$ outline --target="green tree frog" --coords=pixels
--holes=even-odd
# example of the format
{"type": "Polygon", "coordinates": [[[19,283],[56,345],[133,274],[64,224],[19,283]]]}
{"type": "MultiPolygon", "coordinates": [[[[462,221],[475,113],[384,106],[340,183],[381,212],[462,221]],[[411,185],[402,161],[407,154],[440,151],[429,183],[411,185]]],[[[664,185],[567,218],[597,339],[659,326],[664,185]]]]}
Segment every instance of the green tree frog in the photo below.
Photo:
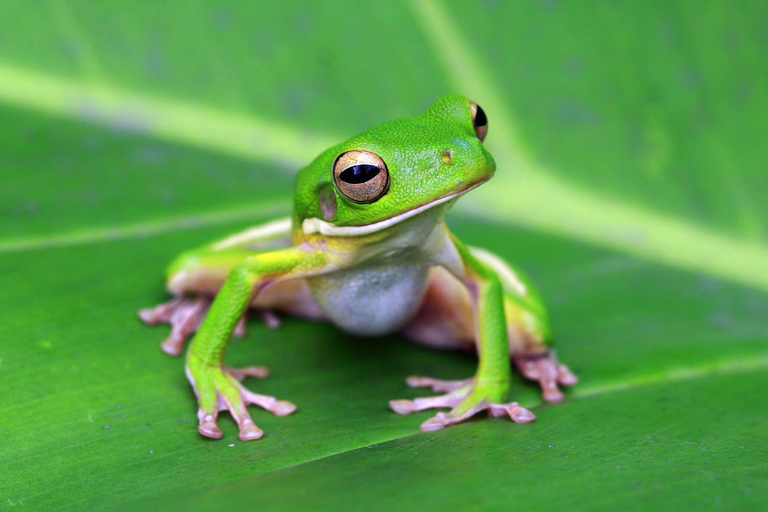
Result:
{"type": "Polygon", "coordinates": [[[438,99],[421,115],[376,126],[324,152],[296,175],[293,216],[260,225],[180,255],[167,270],[167,287],[175,299],[139,313],[144,323],[170,323],[173,332],[161,345],[166,353],[179,355],[187,338],[194,334],[186,359],[186,373],[198,400],[198,430],[204,437],[221,438],[216,415],[227,409],[238,424],[240,440],[260,439],[264,432],[253,423],[246,406],[253,403],[276,415],[290,415],[297,407],[292,403],[252,392],[241,383],[245,376],[265,377],[268,371],[261,366],[236,369],[225,366],[224,356],[231,335],[244,332],[244,314],[252,308],[272,327],[280,324],[275,312],[328,321],[355,335],[372,336],[398,332],[421,344],[442,348],[469,348],[477,351],[479,362],[475,376],[464,380],[445,381],[426,377],[408,377],[409,387],[428,387],[439,396],[390,401],[390,407],[400,415],[433,408],[450,408],[450,412],[439,412],[421,425],[422,431],[432,431],[461,422],[484,410],[492,417],[507,416],[519,424],[535,420],[533,413],[514,402],[505,402],[510,387],[511,359],[524,376],[539,382],[544,399],[552,403],[564,399],[558,385],[575,385],[577,377],[555,359],[546,309],[530,282],[501,258],[485,250],[466,246],[445,226],[444,215],[460,196],[487,182],[495,174],[495,162],[483,145],[488,129],[487,115],[477,104],[457,94],[438,99]]]}

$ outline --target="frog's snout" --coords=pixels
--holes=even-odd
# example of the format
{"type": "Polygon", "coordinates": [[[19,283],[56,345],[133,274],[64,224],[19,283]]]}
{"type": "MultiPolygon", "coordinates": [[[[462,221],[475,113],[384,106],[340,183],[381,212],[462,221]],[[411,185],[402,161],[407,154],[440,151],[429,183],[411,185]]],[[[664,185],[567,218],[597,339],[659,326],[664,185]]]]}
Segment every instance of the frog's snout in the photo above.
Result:
{"type": "Polygon", "coordinates": [[[472,183],[478,183],[486,181],[492,178],[496,171],[496,165],[492,156],[481,146],[481,155],[473,159],[474,163],[468,171],[469,177],[469,181],[472,183]]]}

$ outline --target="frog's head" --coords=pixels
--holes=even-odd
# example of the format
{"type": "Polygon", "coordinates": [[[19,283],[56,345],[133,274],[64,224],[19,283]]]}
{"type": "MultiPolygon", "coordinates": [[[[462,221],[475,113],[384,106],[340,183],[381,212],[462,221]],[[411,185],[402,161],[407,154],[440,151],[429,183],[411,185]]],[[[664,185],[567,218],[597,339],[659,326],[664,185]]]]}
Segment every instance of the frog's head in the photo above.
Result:
{"type": "Polygon", "coordinates": [[[488,128],[487,116],[477,104],[460,95],[449,95],[438,100],[419,116],[391,122],[374,127],[324,152],[311,164],[299,172],[296,183],[295,206],[295,219],[306,234],[320,233],[326,235],[351,236],[362,235],[382,230],[440,204],[447,202],[490,179],[495,171],[495,163],[482,144],[488,128]]]}

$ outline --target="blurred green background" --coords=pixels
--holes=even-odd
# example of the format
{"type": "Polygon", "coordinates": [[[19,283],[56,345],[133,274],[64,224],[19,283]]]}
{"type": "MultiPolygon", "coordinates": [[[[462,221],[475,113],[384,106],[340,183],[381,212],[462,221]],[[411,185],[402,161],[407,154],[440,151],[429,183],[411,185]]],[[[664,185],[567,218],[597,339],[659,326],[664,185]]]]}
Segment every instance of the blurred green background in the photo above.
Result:
{"type": "Polygon", "coordinates": [[[701,0],[601,2],[530,1],[254,2],[8,2],[0,9],[0,507],[120,508],[181,506],[210,509],[246,506],[274,510],[300,507],[373,510],[450,508],[603,509],[759,509],[768,501],[768,242],[768,143],[768,3],[701,0]],[[493,250],[530,273],[550,305],[559,355],[582,379],[560,406],[542,405],[533,386],[516,378],[513,397],[534,410],[539,420],[529,426],[485,419],[422,435],[417,426],[431,413],[402,417],[387,411],[388,399],[418,396],[402,382],[409,373],[459,379],[471,375],[475,362],[470,355],[426,350],[395,336],[380,340],[356,339],[330,327],[288,319],[274,332],[253,321],[247,338],[234,342],[227,357],[231,365],[267,364],[274,376],[252,388],[297,402],[299,413],[283,419],[252,411],[267,436],[258,442],[240,443],[232,421],[222,420],[225,438],[214,443],[197,436],[194,401],[183,374],[183,361],[162,355],[157,346],[168,330],[140,325],[134,312],[165,299],[161,278],[165,264],[182,250],[289,211],[293,173],[325,147],[377,123],[418,113],[439,96],[456,91],[481,103],[491,121],[487,145],[500,166],[494,181],[463,198],[448,222],[464,241],[493,250]]]}

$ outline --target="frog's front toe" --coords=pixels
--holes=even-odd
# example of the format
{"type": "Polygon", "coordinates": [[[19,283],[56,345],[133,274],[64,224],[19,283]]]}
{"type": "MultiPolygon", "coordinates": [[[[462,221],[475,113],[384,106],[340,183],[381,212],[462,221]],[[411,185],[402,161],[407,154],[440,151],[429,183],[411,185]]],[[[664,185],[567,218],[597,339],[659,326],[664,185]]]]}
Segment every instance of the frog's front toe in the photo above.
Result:
{"type": "Polygon", "coordinates": [[[188,373],[188,377],[198,399],[199,406],[198,413],[198,430],[201,435],[214,439],[220,439],[223,435],[217,423],[218,412],[229,411],[239,428],[238,438],[243,441],[259,439],[263,436],[263,432],[253,421],[247,410],[247,404],[256,405],[278,416],[285,416],[297,410],[295,404],[287,401],[279,400],[272,396],[257,394],[244,387],[240,382],[245,376],[266,377],[269,372],[263,367],[250,367],[238,370],[225,367],[202,367],[188,373]]]}
{"type": "Polygon", "coordinates": [[[515,364],[521,373],[527,378],[531,380],[538,381],[542,391],[542,396],[546,402],[555,403],[560,402],[564,399],[564,395],[558,385],[571,386],[577,384],[578,379],[570,370],[567,366],[559,363],[553,350],[551,350],[544,354],[532,355],[523,355],[513,356],[515,364]]]}

